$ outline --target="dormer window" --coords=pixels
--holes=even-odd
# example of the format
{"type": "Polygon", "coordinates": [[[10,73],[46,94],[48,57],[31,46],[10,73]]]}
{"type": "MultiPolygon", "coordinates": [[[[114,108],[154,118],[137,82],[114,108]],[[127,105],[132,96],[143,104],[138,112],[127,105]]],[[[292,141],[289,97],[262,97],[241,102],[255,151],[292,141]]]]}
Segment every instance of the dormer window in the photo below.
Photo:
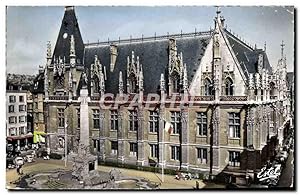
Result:
{"type": "Polygon", "coordinates": [[[231,78],[227,77],[229,78],[226,78],[225,83],[225,95],[230,96],[234,95],[233,94],[233,88],[234,90],[233,84],[233,80],[232,82],[231,78]]]}
{"type": "Polygon", "coordinates": [[[93,84],[94,87],[94,93],[99,93],[99,80],[97,76],[94,76],[93,81],[94,86],[93,84]]]}
{"type": "Polygon", "coordinates": [[[138,92],[137,81],[136,77],[132,74],[131,74],[129,78],[129,93],[137,93],[138,92]]]}
{"type": "Polygon", "coordinates": [[[211,81],[209,80],[211,79],[206,78],[204,82],[204,94],[205,96],[209,96],[213,95],[213,85],[211,81]]]}

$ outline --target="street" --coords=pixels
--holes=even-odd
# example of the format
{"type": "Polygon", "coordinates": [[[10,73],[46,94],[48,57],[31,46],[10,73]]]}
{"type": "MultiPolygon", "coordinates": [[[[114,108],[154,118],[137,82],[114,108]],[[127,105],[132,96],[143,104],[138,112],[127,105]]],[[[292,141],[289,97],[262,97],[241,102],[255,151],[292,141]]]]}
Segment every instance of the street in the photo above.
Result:
{"type": "Polygon", "coordinates": [[[293,183],[293,179],[294,165],[292,163],[294,160],[294,153],[291,151],[288,158],[286,162],[286,164],[282,172],[281,176],[279,180],[278,187],[294,187],[290,185],[294,184],[293,183]]]}

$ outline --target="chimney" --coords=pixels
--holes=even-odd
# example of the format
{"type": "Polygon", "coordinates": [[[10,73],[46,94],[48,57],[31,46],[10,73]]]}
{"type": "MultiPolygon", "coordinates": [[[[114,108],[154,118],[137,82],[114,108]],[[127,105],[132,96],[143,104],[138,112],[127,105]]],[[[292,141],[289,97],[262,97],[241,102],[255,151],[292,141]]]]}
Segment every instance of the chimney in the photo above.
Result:
{"type": "Polygon", "coordinates": [[[113,72],[114,70],[115,65],[118,53],[117,50],[117,45],[113,44],[111,44],[110,47],[110,71],[113,72]]]}

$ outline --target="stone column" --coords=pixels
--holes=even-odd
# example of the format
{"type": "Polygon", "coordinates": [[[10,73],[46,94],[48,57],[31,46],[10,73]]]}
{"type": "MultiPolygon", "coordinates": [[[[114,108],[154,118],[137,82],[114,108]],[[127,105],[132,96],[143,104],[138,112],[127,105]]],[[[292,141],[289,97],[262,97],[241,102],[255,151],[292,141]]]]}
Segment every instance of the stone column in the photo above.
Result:
{"type": "Polygon", "coordinates": [[[254,108],[250,106],[248,109],[247,114],[247,147],[249,148],[253,147],[254,143],[253,145],[253,137],[254,121],[254,108]]]}
{"type": "MultiPolygon", "coordinates": [[[[88,90],[85,88],[80,90],[80,103],[81,101],[80,108],[80,143],[84,145],[85,146],[89,146],[89,116],[88,103],[90,100],[90,98],[88,96],[88,90]]],[[[80,151],[79,152],[80,154],[80,151]]]]}
{"type": "Polygon", "coordinates": [[[259,103],[261,100],[261,94],[262,96],[261,91],[261,81],[260,74],[258,73],[256,73],[255,76],[256,83],[255,84],[256,91],[257,91],[256,99],[259,103]]]}
{"type": "Polygon", "coordinates": [[[91,178],[89,175],[90,171],[89,169],[90,165],[93,165],[95,170],[97,167],[97,158],[90,153],[89,127],[89,115],[88,102],[90,102],[90,99],[88,95],[88,91],[86,85],[83,85],[83,87],[80,91],[80,99],[79,97],[80,105],[80,138],[79,143],[78,154],[74,159],[74,161],[72,175],[79,178],[80,180],[85,182],[88,185],[92,184],[91,183],[91,178]]]}
{"type": "MultiPolygon", "coordinates": [[[[49,129],[50,129],[49,110],[49,104],[47,100],[46,99],[44,103],[45,105],[45,133],[50,133],[49,129]]],[[[45,143],[47,150],[48,155],[50,155],[52,147],[51,149],[51,147],[50,142],[51,144],[50,139],[50,135],[46,135],[45,138],[45,143]]]]}
{"type": "MultiPolygon", "coordinates": [[[[165,109],[164,105],[161,105],[161,106],[159,114],[159,129],[158,134],[159,150],[159,159],[158,157],[159,162],[159,166],[162,167],[163,163],[166,159],[166,154],[165,156],[166,152],[162,150],[165,150],[165,140],[163,140],[163,133],[165,133],[164,128],[164,120],[163,120],[165,116],[165,109]]],[[[166,137],[164,134],[164,138],[166,137]]]]}
{"type": "Polygon", "coordinates": [[[267,114],[266,112],[267,116],[267,125],[268,135],[268,139],[271,138],[271,111],[270,106],[267,106],[267,114]]]}
{"type": "Polygon", "coordinates": [[[165,75],[161,74],[160,85],[161,89],[161,93],[159,113],[159,129],[158,133],[159,151],[159,158],[158,156],[159,166],[161,167],[163,166],[165,159],[166,161],[165,148],[165,137],[164,133],[165,133],[164,129],[165,121],[164,122],[165,116],[165,81],[164,76],[165,75]],[[164,137],[164,141],[163,139],[164,137]]]}
{"type": "Polygon", "coordinates": [[[248,97],[250,101],[255,101],[254,86],[255,88],[253,75],[251,72],[249,75],[249,82],[248,93],[248,97]]]}
{"type": "Polygon", "coordinates": [[[104,162],[105,160],[105,139],[106,141],[105,132],[105,122],[104,120],[105,116],[105,112],[100,106],[100,115],[99,119],[100,121],[99,125],[100,123],[99,136],[99,141],[100,149],[99,160],[104,162]]]}
{"type": "Polygon", "coordinates": [[[137,155],[137,164],[141,166],[144,166],[146,161],[145,158],[144,135],[144,121],[143,110],[142,106],[139,106],[138,113],[138,124],[137,141],[138,148],[137,155]]]}
{"type": "Polygon", "coordinates": [[[247,150],[246,148],[247,156],[247,160],[246,164],[247,166],[246,168],[247,172],[252,179],[254,179],[254,172],[256,169],[256,158],[254,146],[253,139],[254,133],[253,135],[254,127],[254,107],[250,106],[248,109],[247,114],[247,150]]]}
{"type": "Polygon", "coordinates": [[[220,120],[220,107],[216,105],[213,111],[213,120],[212,118],[213,126],[213,134],[210,136],[213,136],[211,146],[212,144],[212,149],[211,153],[212,157],[211,156],[212,162],[213,169],[214,168],[219,168],[219,142],[220,120]]]}
{"type": "Polygon", "coordinates": [[[188,110],[187,108],[183,108],[181,112],[182,112],[182,117],[181,122],[182,126],[181,133],[181,166],[183,170],[188,170],[189,168],[189,125],[188,110]]]}

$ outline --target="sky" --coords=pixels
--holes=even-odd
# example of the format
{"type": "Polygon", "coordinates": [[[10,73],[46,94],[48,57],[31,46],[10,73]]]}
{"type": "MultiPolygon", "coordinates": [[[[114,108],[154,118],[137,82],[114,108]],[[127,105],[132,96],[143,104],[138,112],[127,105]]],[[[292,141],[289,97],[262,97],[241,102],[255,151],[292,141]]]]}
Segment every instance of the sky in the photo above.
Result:
{"type": "MultiPolygon", "coordinates": [[[[213,20],[216,15],[216,8],[212,6],[152,6],[148,7],[126,6],[77,6],[75,9],[82,37],[85,43],[111,40],[124,39],[132,37],[151,36],[158,35],[162,35],[184,32],[194,32],[195,28],[199,31],[207,31],[215,25],[213,20]]],[[[47,41],[51,41],[53,51],[64,13],[64,7],[50,6],[29,7],[15,6],[8,6],[6,14],[6,69],[7,73],[27,74],[37,74],[39,65],[45,65],[46,61],[46,45],[47,41]]],[[[285,44],[284,53],[286,54],[288,66],[288,71],[294,71],[294,7],[257,7],[253,6],[245,7],[221,7],[221,14],[225,19],[225,26],[252,46],[256,44],[257,48],[263,48],[266,41],[266,48],[268,57],[271,65],[276,66],[281,54],[281,48],[280,46],[282,39],[285,44]]]]}

